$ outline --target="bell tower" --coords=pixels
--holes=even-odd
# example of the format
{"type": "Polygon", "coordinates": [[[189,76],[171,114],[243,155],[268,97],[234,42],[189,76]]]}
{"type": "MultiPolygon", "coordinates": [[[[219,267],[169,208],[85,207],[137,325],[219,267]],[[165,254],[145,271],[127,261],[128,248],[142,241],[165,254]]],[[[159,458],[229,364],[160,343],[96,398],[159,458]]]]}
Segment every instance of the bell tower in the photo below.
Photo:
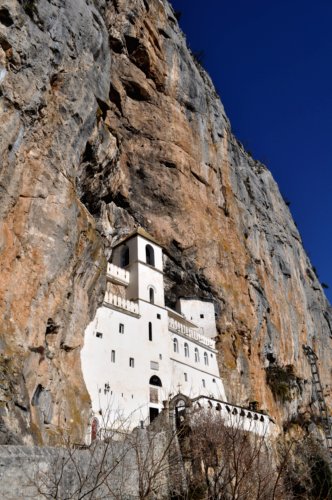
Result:
{"type": "Polygon", "coordinates": [[[138,228],[124,240],[117,245],[113,250],[112,263],[129,271],[130,275],[129,284],[127,288],[127,299],[134,300],[141,300],[161,307],[165,307],[163,272],[162,249],[160,245],[155,241],[153,237],[142,228],[138,228]]]}

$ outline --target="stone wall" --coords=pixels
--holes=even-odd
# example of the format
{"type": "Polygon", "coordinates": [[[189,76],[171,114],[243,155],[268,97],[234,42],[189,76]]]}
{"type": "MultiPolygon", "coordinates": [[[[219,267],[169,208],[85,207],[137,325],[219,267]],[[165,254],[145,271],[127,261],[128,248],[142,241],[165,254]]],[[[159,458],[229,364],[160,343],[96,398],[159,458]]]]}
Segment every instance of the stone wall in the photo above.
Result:
{"type": "Polygon", "coordinates": [[[92,498],[92,492],[94,499],[105,498],[121,500],[133,500],[138,498],[139,477],[147,487],[146,477],[143,473],[142,465],[139,467],[139,459],[146,469],[145,474],[154,471],[153,467],[159,470],[151,484],[153,490],[158,489],[158,500],[167,496],[168,483],[167,470],[168,453],[164,461],[162,457],[168,442],[164,433],[149,433],[145,430],[139,430],[128,438],[118,441],[111,440],[107,443],[103,442],[86,449],[41,447],[17,446],[13,445],[5,446],[0,446],[0,482],[1,500],[15,500],[31,498],[38,500],[49,498],[66,499],[92,498]]]}

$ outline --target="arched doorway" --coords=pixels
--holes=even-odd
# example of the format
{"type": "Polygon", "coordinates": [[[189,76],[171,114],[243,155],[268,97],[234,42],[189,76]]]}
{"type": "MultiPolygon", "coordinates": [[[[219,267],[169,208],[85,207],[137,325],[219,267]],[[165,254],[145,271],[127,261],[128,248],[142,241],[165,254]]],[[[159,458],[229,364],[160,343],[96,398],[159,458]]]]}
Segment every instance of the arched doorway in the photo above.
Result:
{"type": "Polygon", "coordinates": [[[122,250],[121,252],[120,263],[120,267],[124,268],[125,267],[129,265],[129,248],[125,246],[122,250]]]}

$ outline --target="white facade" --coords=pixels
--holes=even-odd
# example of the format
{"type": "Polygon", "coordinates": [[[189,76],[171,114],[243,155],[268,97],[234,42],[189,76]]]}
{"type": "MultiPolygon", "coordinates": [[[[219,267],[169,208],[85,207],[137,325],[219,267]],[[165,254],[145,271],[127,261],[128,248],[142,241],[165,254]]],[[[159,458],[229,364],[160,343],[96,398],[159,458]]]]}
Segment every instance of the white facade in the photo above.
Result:
{"type": "Polygon", "coordinates": [[[98,309],[95,318],[86,329],[84,346],[81,356],[83,374],[91,400],[93,413],[102,428],[111,427],[115,421],[128,429],[138,426],[142,420],[146,424],[158,414],[163,407],[163,401],[168,400],[180,392],[191,398],[203,396],[226,401],[225,391],[219,375],[214,339],[216,329],[213,303],[194,299],[178,301],[177,312],[165,307],[162,256],[162,249],[144,230],[138,230],[114,249],[112,263],[108,265],[108,287],[103,306],[98,309]]]}

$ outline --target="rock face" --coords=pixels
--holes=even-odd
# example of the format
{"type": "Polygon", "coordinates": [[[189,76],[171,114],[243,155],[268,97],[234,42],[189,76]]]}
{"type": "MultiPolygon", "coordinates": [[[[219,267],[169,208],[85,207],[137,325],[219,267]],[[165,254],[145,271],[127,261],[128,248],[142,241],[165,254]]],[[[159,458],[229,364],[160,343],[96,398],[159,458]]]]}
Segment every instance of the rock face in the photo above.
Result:
{"type": "Polygon", "coordinates": [[[55,442],[66,432],[81,440],[89,412],[89,400],[83,382],[79,358],[85,328],[101,300],[105,284],[105,263],[113,243],[140,224],[164,245],[168,305],[181,295],[213,298],[216,304],[220,367],[230,401],[244,404],[255,400],[281,423],[307,409],[311,400],[310,368],[302,349],[304,343],[312,345],[318,356],[323,386],[331,387],[332,311],[302,246],[300,235],[269,171],[252,158],[234,137],[223,108],[208,76],[189,52],[167,0],[116,0],[112,2],[83,0],[2,0],[0,8],[0,93],[1,205],[0,344],[3,352],[0,373],[2,441],[55,442]],[[266,382],[269,371],[288,366],[287,397],[266,382]]]}

